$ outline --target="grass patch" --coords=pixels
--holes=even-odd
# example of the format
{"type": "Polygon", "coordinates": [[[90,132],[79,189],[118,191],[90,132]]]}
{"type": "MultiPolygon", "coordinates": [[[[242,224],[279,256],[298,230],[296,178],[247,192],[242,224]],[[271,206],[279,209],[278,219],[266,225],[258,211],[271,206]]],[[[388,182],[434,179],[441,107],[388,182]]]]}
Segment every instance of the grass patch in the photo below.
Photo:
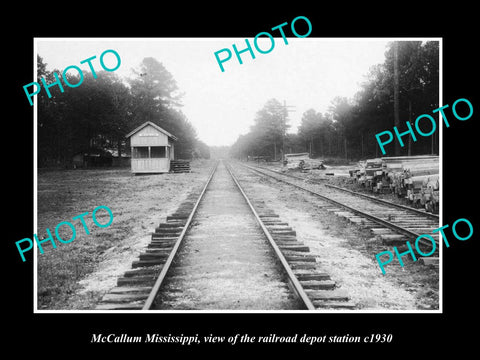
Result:
{"type": "MultiPolygon", "coordinates": [[[[127,252],[129,256],[133,256],[129,262],[135,260],[136,248],[141,245],[140,241],[153,232],[164,217],[173,211],[186,194],[194,188],[203,185],[211,162],[203,162],[192,163],[193,172],[186,174],[160,174],[137,177],[132,175],[128,169],[102,169],[88,170],[38,171],[37,208],[38,227],[36,232],[40,239],[47,235],[46,228],[50,229],[55,238],[55,226],[62,221],[72,222],[76,230],[76,237],[72,242],[64,244],[56,241],[57,249],[53,248],[50,242],[43,243],[44,254],[38,253],[37,282],[38,309],[61,309],[92,308],[95,302],[102,294],[94,290],[72,300],[77,291],[83,288],[78,282],[97,271],[102,263],[113,259],[127,252]],[[101,229],[93,223],[92,212],[99,205],[109,206],[114,216],[111,226],[101,229]],[[88,211],[84,218],[90,234],[86,234],[80,219],[72,220],[72,218],[88,211]]],[[[72,230],[67,225],[59,227],[59,235],[68,241],[72,236],[72,230]]],[[[99,223],[104,224],[108,222],[109,215],[100,209],[96,214],[99,223]]],[[[120,261],[125,265],[125,255],[120,261]]]]}

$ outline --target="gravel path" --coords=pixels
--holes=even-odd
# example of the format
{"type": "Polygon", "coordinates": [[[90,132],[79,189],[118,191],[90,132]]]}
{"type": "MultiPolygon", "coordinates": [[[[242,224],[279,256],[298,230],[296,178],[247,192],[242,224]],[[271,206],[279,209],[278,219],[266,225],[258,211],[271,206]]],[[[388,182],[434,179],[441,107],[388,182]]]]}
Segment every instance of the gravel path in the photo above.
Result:
{"type": "Polygon", "coordinates": [[[85,217],[88,227],[91,231],[90,235],[85,235],[82,225],[76,220],[77,238],[71,243],[58,245],[57,249],[47,248],[44,254],[38,256],[38,308],[44,310],[75,310],[92,309],[103,294],[116,285],[117,278],[131,268],[131,264],[150,241],[152,232],[165,217],[173,212],[192,190],[202,187],[209,174],[212,161],[196,161],[192,164],[192,172],[181,174],[158,174],[135,176],[130,173],[130,169],[106,169],[51,171],[40,172],[38,179],[38,232],[41,237],[47,228],[54,230],[57,223],[71,218],[86,211],[91,213],[96,206],[105,205],[112,210],[114,217],[112,224],[108,228],[102,229],[95,227],[90,216],[85,217]]]}
{"type": "Polygon", "coordinates": [[[238,166],[235,171],[248,196],[264,200],[267,206],[275,210],[280,217],[296,230],[298,240],[309,246],[312,253],[316,255],[319,266],[333,277],[339,287],[345,289],[361,310],[407,310],[438,309],[438,274],[434,271],[417,264],[409,264],[407,268],[391,267],[388,276],[382,275],[375,260],[375,249],[368,249],[374,240],[372,234],[321,208],[318,201],[314,196],[274,180],[269,180],[238,166]]]}
{"type": "Polygon", "coordinates": [[[162,302],[158,309],[205,309],[254,310],[297,309],[297,304],[290,293],[266,240],[247,204],[228,173],[225,167],[221,162],[201,203],[176,264],[161,296],[162,302]]]}

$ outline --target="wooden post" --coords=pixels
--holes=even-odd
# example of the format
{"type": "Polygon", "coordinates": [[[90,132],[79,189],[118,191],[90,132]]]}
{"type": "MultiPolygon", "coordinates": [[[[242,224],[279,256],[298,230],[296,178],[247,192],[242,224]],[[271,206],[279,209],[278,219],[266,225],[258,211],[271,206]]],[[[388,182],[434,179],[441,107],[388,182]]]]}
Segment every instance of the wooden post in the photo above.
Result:
{"type": "MultiPolygon", "coordinates": [[[[411,125],[412,106],[411,101],[409,98],[408,103],[409,116],[408,120],[411,125]]],[[[411,135],[409,135],[408,146],[408,156],[411,156],[411,149],[412,139],[411,135]]]]}
{"type": "MultiPolygon", "coordinates": [[[[398,41],[393,42],[393,53],[394,57],[393,61],[394,69],[394,124],[398,129],[400,124],[399,107],[399,80],[398,57],[398,41]]],[[[398,156],[400,155],[400,145],[398,141],[395,141],[395,155],[398,156]]]]}
{"type": "Polygon", "coordinates": [[[361,136],[361,156],[363,159],[364,153],[364,136],[362,131],[361,136]]]}
{"type": "Polygon", "coordinates": [[[122,166],[122,160],[121,162],[122,158],[121,155],[122,149],[121,142],[121,138],[119,137],[117,141],[117,145],[118,159],[118,165],[122,166]]]}
{"type": "Polygon", "coordinates": [[[284,155],[285,151],[284,145],[285,141],[286,125],[286,118],[285,114],[287,111],[286,101],[284,100],[283,104],[282,119],[282,132],[281,137],[282,135],[281,142],[281,159],[279,159],[283,162],[285,160],[284,155]]]}

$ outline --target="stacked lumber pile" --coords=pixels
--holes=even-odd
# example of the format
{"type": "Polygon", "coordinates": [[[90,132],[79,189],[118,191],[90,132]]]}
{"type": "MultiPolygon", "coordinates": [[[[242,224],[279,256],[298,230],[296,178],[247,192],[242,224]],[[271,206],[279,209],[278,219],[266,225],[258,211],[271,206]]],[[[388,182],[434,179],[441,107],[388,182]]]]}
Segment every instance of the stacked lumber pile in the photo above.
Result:
{"type": "Polygon", "coordinates": [[[378,158],[374,159],[368,159],[365,161],[359,163],[357,168],[349,171],[351,176],[355,178],[356,182],[365,187],[372,189],[380,179],[382,175],[382,160],[378,158]]]}
{"type": "Polygon", "coordinates": [[[419,205],[425,207],[426,211],[434,213],[439,213],[439,174],[433,175],[428,177],[424,182],[422,186],[421,192],[421,196],[419,205]]]}
{"type": "Polygon", "coordinates": [[[254,161],[258,163],[263,162],[271,162],[272,160],[271,156],[247,156],[247,161],[254,161]]]}
{"type": "Polygon", "coordinates": [[[171,160],[170,165],[170,172],[177,173],[186,173],[191,172],[190,166],[190,162],[186,160],[171,160]]]}
{"type": "Polygon", "coordinates": [[[325,169],[325,167],[322,160],[311,159],[308,153],[294,153],[290,154],[285,154],[284,166],[285,166],[289,169],[311,170],[312,169],[325,169]]]}
{"type": "Polygon", "coordinates": [[[393,193],[400,197],[407,198],[414,206],[423,207],[428,211],[434,212],[438,212],[439,182],[439,157],[432,155],[422,155],[420,156],[385,157],[378,159],[370,159],[360,163],[358,167],[350,171],[350,175],[354,178],[356,182],[370,189],[374,192],[393,193]]]}

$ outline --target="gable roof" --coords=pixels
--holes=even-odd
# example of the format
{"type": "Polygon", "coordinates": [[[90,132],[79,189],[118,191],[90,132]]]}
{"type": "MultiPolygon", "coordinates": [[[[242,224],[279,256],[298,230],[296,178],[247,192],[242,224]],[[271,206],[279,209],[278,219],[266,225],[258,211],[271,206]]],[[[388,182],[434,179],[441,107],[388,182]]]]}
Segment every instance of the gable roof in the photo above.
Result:
{"type": "Polygon", "coordinates": [[[131,136],[139,131],[145,127],[149,125],[153,127],[167,136],[175,141],[179,139],[159,126],[150,121],[148,121],[136,128],[125,136],[127,138],[131,136]]]}

